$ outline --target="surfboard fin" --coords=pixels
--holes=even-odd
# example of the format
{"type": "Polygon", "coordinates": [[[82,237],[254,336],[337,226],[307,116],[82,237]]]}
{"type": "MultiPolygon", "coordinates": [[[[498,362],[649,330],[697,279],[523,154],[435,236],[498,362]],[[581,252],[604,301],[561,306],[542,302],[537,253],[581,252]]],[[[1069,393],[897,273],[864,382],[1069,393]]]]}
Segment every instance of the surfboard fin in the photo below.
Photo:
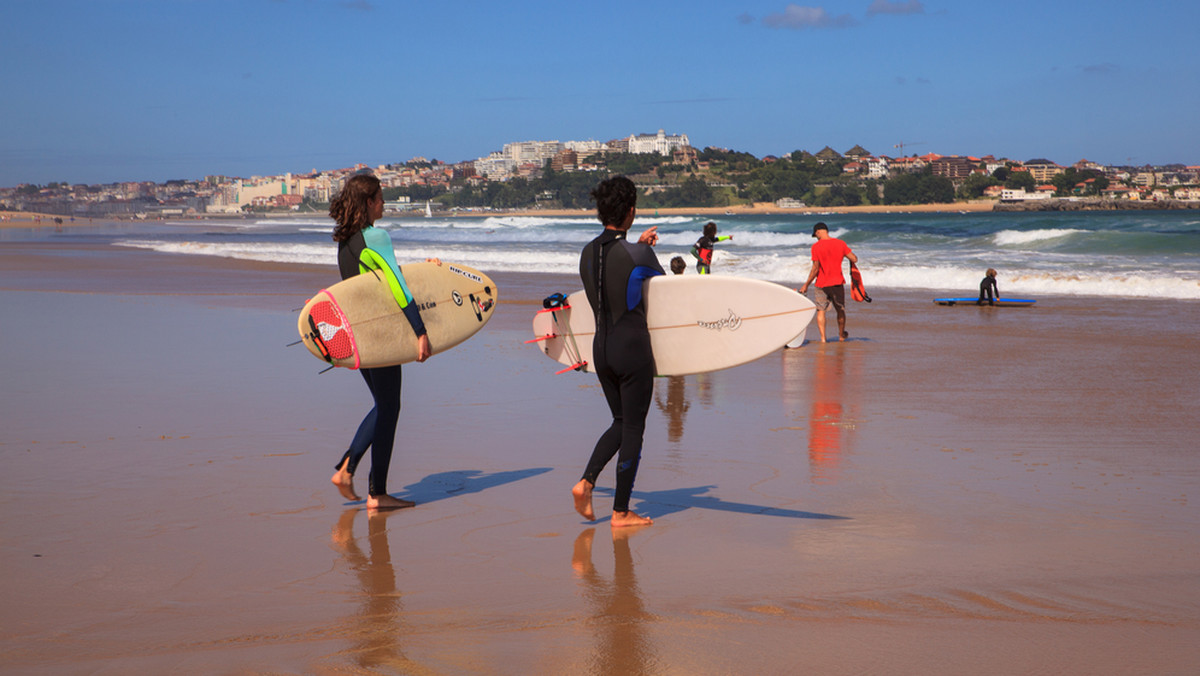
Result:
{"type": "Polygon", "coordinates": [[[320,330],[312,316],[310,314],[308,321],[311,330],[307,335],[314,343],[324,360],[330,363],[332,368],[333,360],[322,336],[320,330]]]}
{"type": "Polygon", "coordinates": [[[587,362],[581,361],[568,367],[556,372],[555,375],[560,375],[569,371],[574,371],[582,370],[586,369],[587,362]]]}

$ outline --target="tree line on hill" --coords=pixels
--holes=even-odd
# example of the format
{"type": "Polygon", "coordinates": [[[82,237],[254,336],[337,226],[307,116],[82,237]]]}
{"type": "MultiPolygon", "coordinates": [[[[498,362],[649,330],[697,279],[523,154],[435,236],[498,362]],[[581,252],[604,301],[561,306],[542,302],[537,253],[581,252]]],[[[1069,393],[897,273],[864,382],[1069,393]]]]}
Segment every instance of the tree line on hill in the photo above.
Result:
{"type": "MultiPolygon", "coordinates": [[[[1026,172],[1011,172],[1003,168],[991,175],[974,174],[957,186],[948,177],[934,176],[929,168],[917,173],[901,173],[881,181],[844,173],[845,158],[822,161],[812,154],[801,150],[780,158],[757,158],[746,152],[706,148],[689,164],[675,164],[670,157],[657,154],[615,154],[587,159],[598,168],[590,171],[555,171],[549,163],[536,175],[473,185],[467,180],[457,180],[447,185],[420,185],[385,189],[385,198],[392,201],[403,195],[415,202],[435,201],[447,208],[525,209],[540,205],[547,208],[586,209],[593,207],[590,193],[598,182],[612,175],[626,175],[640,187],[639,206],[645,208],[690,207],[726,207],[791,198],[814,207],[854,206],[868,204],[900,205],[949,202],[980,197],[989,185],[1033,189],[1033,178],[1026,172]]],[[[1074,186],[1080,177],[1072,168],[1062,182],[1074,186]]]]}

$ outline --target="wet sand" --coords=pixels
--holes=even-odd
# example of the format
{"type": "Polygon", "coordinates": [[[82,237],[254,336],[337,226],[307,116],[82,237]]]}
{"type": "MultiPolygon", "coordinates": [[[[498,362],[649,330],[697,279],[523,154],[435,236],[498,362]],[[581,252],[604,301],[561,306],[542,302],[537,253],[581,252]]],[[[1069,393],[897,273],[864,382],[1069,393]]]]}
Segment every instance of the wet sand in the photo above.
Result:
{"type": "MultiPolygon", "coordinates": [[[[502,302],[486,330],[452,351],[405,369],[405,399],[389,485],[393,495],[417,501],[415,508],[373,516],[337,493],[328,476],[371,400],[358,374],[322,368],[295,340],[295,307],[335,278],[332,270],[99,248],[64,251],[55,243],[0,245],[0,304],[5,314],[0,549],[0,672],[25,674],[226,673],[362,673],[465,674],[656,673],[1188,674],[1200,663],[1200,515],[1193,504],[1200,472],[1195,407],[1200,359],[1200,304],[1046,296],[1033,308],[940,308],[924,293],[871,288],[875,303],[851,305],[848,344],[809,344],[728,371],[658,381],[633,506],[656,524],[615,538],[606,520],[586,524],[573,510],[569,492],[606,420],[600,391],[592,376],[564,373],[525,341],[540,297],[579,286],[571,276],[496,274],[502,302]]],[[[609,513],[612,468],[597,485],[596,512],[609,513]]],[[[365,492],[366,460],[355,487],[365,492]]]]}

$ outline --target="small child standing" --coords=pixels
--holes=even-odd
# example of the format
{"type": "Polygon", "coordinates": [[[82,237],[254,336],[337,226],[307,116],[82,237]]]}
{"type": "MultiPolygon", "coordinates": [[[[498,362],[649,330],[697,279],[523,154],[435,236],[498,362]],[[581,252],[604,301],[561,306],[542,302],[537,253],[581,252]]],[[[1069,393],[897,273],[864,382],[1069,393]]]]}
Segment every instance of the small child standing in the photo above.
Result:
{"type": "Polygon", "coordinates": [[[982,305],[986,297],[988,304],[994,306],[995,300],[1000,298],[996,277],[998,273],[995,269],[987,269],[985,278],[980,282],[980,294],[976,305],[982,305]]]}
{"type": "Polygon", "coordinates": [[[670,268],[673,274],[679,275],[684,273],[686,269],[686,261],[680,256],[674,256],[670,261],[670,268]]]}
{"type": "Polygon", "coordinates": [[[732,239],[732,235],[720,237],[717,236],[717,226],[715,222],[709,222],[704,226],[703,234],[692,248],[691,254],[697,258],[697,271],[701,274],[708,274],[710,270],[714,245],[718,242],[732,239]]]}

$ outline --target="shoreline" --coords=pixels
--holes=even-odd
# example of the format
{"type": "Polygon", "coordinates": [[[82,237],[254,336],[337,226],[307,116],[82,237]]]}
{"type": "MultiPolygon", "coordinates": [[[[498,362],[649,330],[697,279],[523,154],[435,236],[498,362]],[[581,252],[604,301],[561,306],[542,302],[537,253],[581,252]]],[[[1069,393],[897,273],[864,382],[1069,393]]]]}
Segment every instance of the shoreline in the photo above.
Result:
{"type": "MultiPolygon", "coordinates": [[[[1097,201],[1062,199],[1004,202],[992,199],[979,199],[959,202],[906,205],[871,205],[788,208],[765,202],[727,207],[679,207],[638,209],[642,215],[719,217],[724,216],[785,215],[824,216],[828,215],[938,213],[952,214],[1013,213],[1056,211],[1094,211],[1099,212],[1135,210],[1166,211],[1200,209],[1200,203],[1175,200],[1159,203],[1118,200],[1097,201]]],[[[322,218],[324,213],[270,212],[243,215],[227,214],[196,214],[154,218],[118,217],[112,215],[76,217],[30,212],[0,212],[0,228],[63,228],[107,222],[218,221],[238,221],[303,217],[322,218]],[[60,224],[56,218],[64,219],[60,224]]],[[[433,216],[443,218],[498,217],[524,216],[581,218],[594,216],[594,209],[535,209],[434,211],[433,216]]],[[[407,212],[385,212],[385,217],[422,218],[424,214],[415,210],[407,212]]]]}
{"type": "MultiPolygon", "coordinates": [[[[876,214],[931,213],[974,213],[991,211],[996,203],[990,199],[965,202],[913,205],[869,205],[830,207],[782,208],[768,202],[729,207],[679,207],[638,210],[643,214],[712,216],[731,215],[785,215],[789,214],[818,215],[866,213],[876,214]]],[[[76,217],[28,212],[0,212],[7,219],[0,222],[0,227],[68,227],[99,222],[154,222],[170,220],[243,220],[297,217],[295,212],[275,212],[246,215],[212,214],[182,215],[150,219],[103,217],[76,217]],[[63,218],[63,223],[55,223],[54,218],[63,218]]],[[[531,209],[483,211],[434,211],[434,217],[542,216],[561,217],[594,217],[594,209],[531,209]]],[[[415,218],[424,217],[421,212],[385,212],[385,217],[408,216],[415,218]]],[[[320,217],[324,214],[310,213],[302,216],[320,217]]]]}

